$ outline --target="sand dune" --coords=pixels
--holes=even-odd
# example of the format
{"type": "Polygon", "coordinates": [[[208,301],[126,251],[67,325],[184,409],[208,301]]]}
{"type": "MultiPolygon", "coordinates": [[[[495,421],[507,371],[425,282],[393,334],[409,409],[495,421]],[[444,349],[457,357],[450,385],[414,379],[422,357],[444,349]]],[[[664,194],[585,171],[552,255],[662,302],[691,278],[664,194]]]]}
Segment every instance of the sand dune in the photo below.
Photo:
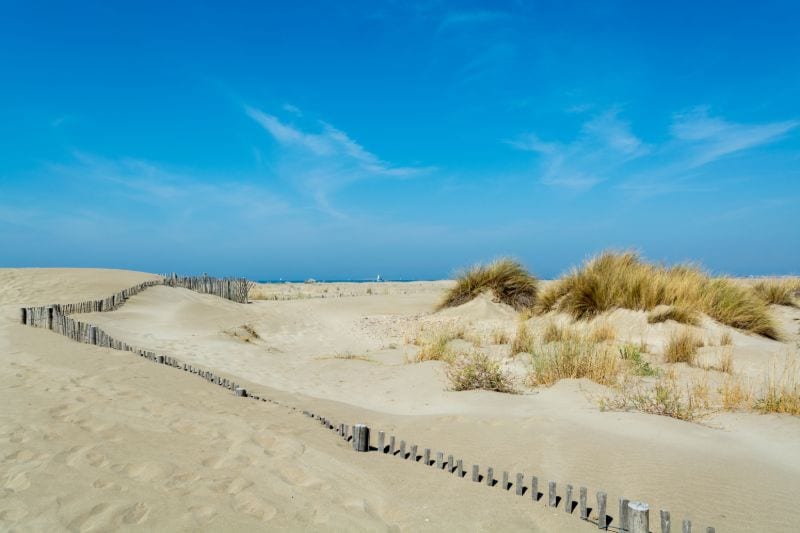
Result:
{"type": "MultiPolygon", "coordinates": [[[[256,528],[348,530],[502,530],[589,531],[594,527],[538,504],[377,454],[357,454],[314,423],[278,407],[240,401],[190,375],[148,363],[129,354],[76,344],[49,332],[17,326],[17,306],[102,296],[150,277],[142,273],[79,270],[0,270],[0,348],[10,361],[2,370],[2,444],[0,522],[4,528],[85,530],[130,527],[166,529],[209,529],[256,528]]],[[[745,413],[717,415],[699,424],[639,413],[600,412],[591,398],[599,386],[584,380],[565,380],[553,387],[518,395],[446,391],[439,363],[403,364],[415,348],[404,343],[409,333],[426,324],[457,320],[479,331],[516,327],[516,313],[484,297],[444,313],[431,313],[445,285],[422,285],[344,297],[262,301],[245,306],[180,289],[156,286],[134,297],[117,312],[81,315],[118,338],[215,369],[273,397],[343,420],[362,421],[428,447],[445,450],[472,463],[494,466],[496,471],[524,472],[609,493],[610,511],[615,515],[616,497],[638,498],[672,510],[674,524],[687,515],[698,525],[715,525],[718,531],[793,531],[800,518],[795,502],[800,485],[800,421],[793,417],[745,413]]],[[[759,350],[794,358],[791,345],[743,335],[735,341],[737,364],[763,369],[759,350]]],[[[639,336],[642,317],[623,311],[612,317],[624,335],[639,336]]],[[[657,343],[670,326],[647,330],[648,342],[657,343]]],[[[785,311],[782,321],[796,324],[794,311],[785,311]]]]}

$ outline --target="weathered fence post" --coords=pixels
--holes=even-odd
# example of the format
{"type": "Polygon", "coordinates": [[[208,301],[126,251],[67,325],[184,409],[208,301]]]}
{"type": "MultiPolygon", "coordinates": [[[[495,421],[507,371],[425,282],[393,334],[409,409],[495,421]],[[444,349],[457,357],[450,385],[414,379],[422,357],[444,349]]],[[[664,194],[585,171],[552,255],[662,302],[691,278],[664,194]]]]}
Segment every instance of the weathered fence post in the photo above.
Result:
{"type": "Polygon", "coordinates": [[[502,482],[502,489],[507,491],[510,487],[509,482],[509,475],[508,471],[503,471],[502,482]]]}
{"type": "Polygon", "coordinates": [[[355,451],[361,452],[365,452],[369,451],[369,428],[363,424],[357,424],[353,426],[353,447],[355,451]]]}
{"type": "Polygon", "coordinates": [[[536,476],[532,476],[531,481],[531,497],[534,502],[537,502],[539,494],[538,489],[538,477],[536,476]]]}
{"type": "Polygon", "coordinates": [[[417,452],[418,446],[415,444],[411,446],[410,451],[409,459],[416,463],[417,459],[417,452]]]}
{"type": "Polygon", "coordinates": [[[444,456],[443,452],[439,451],[436,455],[436,468],[439,469],[443,469],[444,465],[443,466],[444,460],[444,456]]]}
{"type": "Polygon", "coordinates": [[[565,492],[564,511],[569,514],[571,514],[572,510],[573,493],[573,489],[572,485],[568,484],[567,483],[565,492]]]}
{"type": "Polygon", "coordinates": [[[20,315],[21,323],[24,325],[28,324],[27,323],[27,309],[25,308],[20,308],[20,315]]]}
{"type": "Polygon", "coordinates": [[[684,519],[682,523],[682,533],[691,533],[692,529],[692,527],[691,520],[687,519],[684,519]]]}
{"type": "Polygon", "coordinates": [[[458,459],[456,463],[456,472],[458,477],[464,477],[465,473],[463,470],[463,461],[462,459],[458,459]]]}
{"type": "Polygon", "coordinates": [[[396,450],[396,446],[395,445],[396,439],[394,435],[391,435],[389,439],[389,454],[391,455],[395,455],[396,450]]]}
{"type": "Polygon", "coordinates": [[[431,449],[429,448],[425,448],[423,452],[423,462],[426,466],[430,466],[430,459],[431,449]]]}
{"type": "Polygon", "coordinates": [[[520,473],[516,474],[515,488],[515,492],[517,496],[522,496],[524,491],[524,474],[520,473]]]}
{"type": "Polygon", "coordinates": [[[583,520],[587,520],[588,518],[587,488],[583,486],[579,488],[579,492],[580,518],[583,520]]]}
{"type": "Polygon", "coordinates": [[[607,515],[607,509],[606,505],[607,501],[607,493],[600,491],[597,492],[598,512],[598,529],[607,529],[608,522],[607,515]]]}
{"type": "Polygon", "coordinates": [[[493,467],[487,467],[487,469],[486,484],[491,487],[493,484],[494,479],[493,478],[493,467]]]}
{"type": "Polygon", "coordinates": [[[406,444],[405,440],[401,440],[400,443],[399,450],[399,454],[401,459],[405,459],[406,457],[406,444]]]}
{"type": "Polygon", "coordinates": [[[53,324],[54,310],[52,306],[47,308],[47,312],[46,325],[47,329],[52,330],[53,328],[53,324]]]}
{"type": "Polygon", "coordinates": [[[556,486],[556,481],[548,481],[548,505],[551,507],[555,507],[557,503],[556,486]]]}
{"type": "Polygon", "coordinates": [[[237,387],[235,390],[235,395],[239,397],[247,397],[247,393],[246,389],[241,387],[237,387]]]}
{"type": "Polygon", "coordinates": [[[478,482],[479,480],[479,465],[472,465],[472,481],[474,482],[478,482]]]}
{"type": "Polygon", "coordinates": [[[628,508],[629,500],[624,498],[619,498],[619,530],[628,532],[628,508]]]}
{"type": "Polygon", "coordinates": [[[381,453],[386,453],[385,444],[385,432],[381,431],[378,434],[378,451],[381,453]]]}
{"type": "Polygon", "coordinates": [[[447,468],[450,474],[451,473],[452,473],[454,469],[454,459],[453,455],[448,455],[447,462],[447,468]]]}
{"type": "Polygon", "coordinates": [[[630,501],[628,504],[628,530],[632,533],[649,533],[649,505],[646,503],[638,501],[630,501]]]}
{"type": "Polygon", "coordinates": [[[661,533],[671,533],[671,528],[670,513],[666,510],[660,510],[661,533]]]}

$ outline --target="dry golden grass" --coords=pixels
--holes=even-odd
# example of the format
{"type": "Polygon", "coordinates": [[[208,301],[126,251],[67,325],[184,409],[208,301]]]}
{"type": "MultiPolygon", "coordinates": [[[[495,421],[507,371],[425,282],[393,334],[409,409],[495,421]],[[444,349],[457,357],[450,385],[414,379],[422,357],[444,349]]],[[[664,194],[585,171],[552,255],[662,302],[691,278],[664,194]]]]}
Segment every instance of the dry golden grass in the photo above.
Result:
{"type": "Polygon", "coordinates": [[[724,349],[720,357],[718,368],[721,372],[729,374],[733,374],[734,368],[732,351],[729,349],[724,349]]]}
{"type": "Polygon", "coordinates": [[[616,330],[609,322],[602,322],[601,323],[595,324],[590,331],[589,338],[594,342],[608,342],[616,340],[616,330]]]}
{"type": "Polygon", "coordinates": [[[515,355],[519,353],[533,353],[535,343],[535,339],[530,327],[523,320],[518,323],[516,334],[511,344],[511,354],[515,355]]]}
{"type": "Polygon", "coordinates": [[[757,283],[753,286],[753,290],[758,297],[767,304],[772,304],[798,307],[795,297],[800,290],[800,279],[793,278],[786,279],[763,281],[757,283]]]}
{"type": "Polygon", "coordinates": [[[457,277],[455,286],[447,292],[439,308],[453,307],[466,303],[485,291],[492,291],[499,300],[519,310],[531,308],[535,304],[538,287],[538,280],[532,275],[517,261],[507,258],[497,260],[487,265],[477,265],[461,273],[457,277]]]}
{"type": "Polygon", "coordinates": [[[553,321],[547,323],[542,334],[542,340],[544,343],[557,342],[563,342],[569,340],[578,338],[579,334],[571,327],[561,325],[553,321]]]}
{"type": "Polygon", "coordinates": [[[722,333],[720,337],[719,344],[721,346],[732,346],[733,344],[733,338],[729,331],[728,333],[727,331],[722,333]]]}
{"type": "Polygon", "coordinates": [[[722,409],[729,411],[734,411],[751,408],[753,395],[751,388],[743,381],[742,376],[735,376],[731,375],[725,379],[718,390],[722,409]]]}
{"type": "Polygon", "coordinates": [[[479,389],[507,393],[514,393],[515,389],[512,380],[503,372],[499,363],[480,351],[474,351],[455,356],[448,361],[445,373],[452,390],[459,391],[479,389]]]}
{"type": "Polygon", "coordinates": [[[699,317],[697,312],[691,309],[677,305],[673,305],[662,310],[658,310],[651,311],[648,315],[648,323],[656,323],[663,322],[670,320],[689,325],[697,326],[700,322],[699,317]]]}
{"type": "Polygon", "coordinates": [[[681,329],[673,333],[668,340],[664,350],[664,356],[665,362],[672,363],[677,363],[682,362],[694,366],[697,349],[703,342],[690,331],[685,329],[681,329]]]}
{"type": "Polygon", "coordinates": [[[794,365],[789,365],[779,376],[774,369],[770,372],[760,396],[756,400],[754,404],[754,408],[763,413],[782,413],[796,416],[800,416],[800,381],[798,381],[797,370],[794,365]]]}
{"type": "Polygon", "coordinates": [[[510,336],[506,330],[498,328],[492,331],[491,337],[492,343],[498,345],[502,345],[509,344],[511,340],[510,336]]]}
{"type": "Polygon", "coordinates": [[[420,348],[412,362],[437,361],[448,360],[452,358],[453,354],[448,345],[453,340],[459,338],[463,338],[467,335],[463,326],[457,324],[436,328],[431,330],[423,331],[414,338],[413,342],[420,348]]]}
{"type": "Polygon", "coordinates": [[[595,343],[585,337],[570,335],[559,341],[553,341],[534,348],[535,353],[531,356],[531,368],[527,381],[532,385],[544,385],[549,386],[562,379],[577,378],[586,378],[601,384],[610,385],[616,382],[621,369],[620,360],[615,350],[609,346],[595,343]]]}
{"type": "Polygon", "coordinates": [[[555,310],[568,313],[577,319],[586,319],[616,308],[650,311],[660,305],[679,307],[696,314],[705,313],[721,323],[771,338],[781,337],[766,303],[751,290],[724,278],[713,278],[695,265],[664,266],[643,262],[635,252],[614,252],[608,251],[597,256],[550,285],[543,291],[537,302],[537,311],[544,312],[555,310]]]}

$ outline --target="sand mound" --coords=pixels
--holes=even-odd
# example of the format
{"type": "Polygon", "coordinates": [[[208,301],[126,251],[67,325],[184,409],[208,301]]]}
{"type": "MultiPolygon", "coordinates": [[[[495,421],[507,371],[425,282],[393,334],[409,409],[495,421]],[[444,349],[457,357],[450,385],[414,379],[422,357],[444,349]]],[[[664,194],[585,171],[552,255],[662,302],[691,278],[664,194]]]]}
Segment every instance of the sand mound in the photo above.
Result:
{"type": "Polygon", "coordinates": [[[510,305],[499,302],[490,291],[482,293],[478,296],[466,303],[456,307],[447,308],[435,313],[439,316],[456,318],[468,321],[507,320],[512,320],[516,318],[518,314],[510,305]]]}

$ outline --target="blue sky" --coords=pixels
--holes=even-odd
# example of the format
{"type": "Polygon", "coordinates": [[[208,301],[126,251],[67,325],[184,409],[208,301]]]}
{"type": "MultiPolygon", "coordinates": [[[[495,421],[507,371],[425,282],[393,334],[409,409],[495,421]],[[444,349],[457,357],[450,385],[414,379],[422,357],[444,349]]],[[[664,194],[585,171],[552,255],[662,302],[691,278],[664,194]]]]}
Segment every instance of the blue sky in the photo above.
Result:
{"type": "Polygon", "coordinates": [[[554,276],[603,248],[635,248],[655,261],[697,260],[714,271],[738,274],[797,273],[800,268],[800,42],[797,32],[800,8],[795,2],[326,2],[46,2],[5,0],[0,17],[0,266],[93,266],[275,278],[441,278],[458,267],[502,255],[515,255],[540,276],[554,276]]]}

